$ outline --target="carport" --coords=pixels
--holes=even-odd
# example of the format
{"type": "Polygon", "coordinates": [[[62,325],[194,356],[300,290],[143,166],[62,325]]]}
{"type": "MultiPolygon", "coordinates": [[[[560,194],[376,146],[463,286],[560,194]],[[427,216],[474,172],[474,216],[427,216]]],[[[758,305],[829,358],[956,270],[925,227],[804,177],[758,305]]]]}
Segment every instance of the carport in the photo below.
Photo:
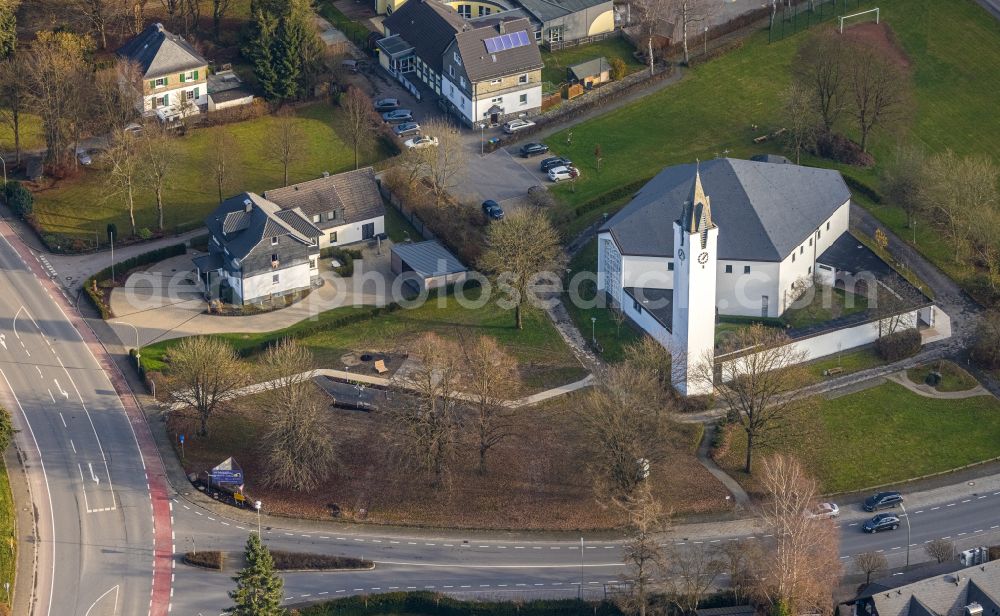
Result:
{"type": "Polygon", "coordinates": [[[419,292],[448,286],[464,282],[468,275],[468,268],[435,239],[416,243],[394,245],[391,250],[391,271],[404,279],[404,283],[419,292]]]}

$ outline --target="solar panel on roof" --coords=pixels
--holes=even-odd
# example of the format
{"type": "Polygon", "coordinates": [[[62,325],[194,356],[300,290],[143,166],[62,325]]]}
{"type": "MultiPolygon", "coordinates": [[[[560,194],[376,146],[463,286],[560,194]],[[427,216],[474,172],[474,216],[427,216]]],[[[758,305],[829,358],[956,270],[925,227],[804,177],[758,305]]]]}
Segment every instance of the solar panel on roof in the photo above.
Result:
{"type": "Polygon", "coordinates": [[[531,43],[525,30],[517,32],[484,39],[484,41],[487,51],[492,54],[498,52],[525,46],[531,43]]]}
{"type": "Polygon", "coordinates": [[[503,34],[505,35],[501,35],[501,39],[506,48],[509,49],[516,47],[514,43],[511,39],[511,35],[507,34],[503,34]]]}
{"type": "Polygon", "coordinates": [[[489,38],[484,41],[487,51],[492,54],[496,53],[497,49],[496,42],[494,38],[489,38]]]}

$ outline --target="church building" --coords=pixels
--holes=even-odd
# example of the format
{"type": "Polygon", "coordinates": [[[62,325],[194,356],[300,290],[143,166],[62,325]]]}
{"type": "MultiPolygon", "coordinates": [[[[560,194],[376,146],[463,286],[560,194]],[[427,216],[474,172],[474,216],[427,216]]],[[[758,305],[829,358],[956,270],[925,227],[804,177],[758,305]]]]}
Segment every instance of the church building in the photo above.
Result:
{"type": "Polygon", "coordinates": [[[598,289],[603,291],[632,321],[675,353],[673,383],[683,395],[710,394],[711,386],[692,377],[697,365],[714,357],[715,329],[717,315],[779,318],[809,284],[832,268],[823,265],[822,254],[849,230],[850,192],[839,172],[790,164],[723,158],[702,162],[666,167],[636,194],[630,203],[598,229],[598,289]]]}

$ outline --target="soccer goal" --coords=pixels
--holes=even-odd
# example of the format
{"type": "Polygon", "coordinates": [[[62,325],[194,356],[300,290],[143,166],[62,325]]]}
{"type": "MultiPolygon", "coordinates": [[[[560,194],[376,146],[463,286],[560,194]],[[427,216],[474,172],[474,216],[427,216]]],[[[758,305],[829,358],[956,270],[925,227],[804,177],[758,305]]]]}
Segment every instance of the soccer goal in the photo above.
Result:
{"type": "Polygon", "coordinates": [[[839,19],[839,30],[842,35],[844,28],[845,20],[856,18],[874,13],[875,19],[875,23],[878,24],[880,16],[880,10],[878,7],[871,9],[848,15],[840,16],[839,19]]]}

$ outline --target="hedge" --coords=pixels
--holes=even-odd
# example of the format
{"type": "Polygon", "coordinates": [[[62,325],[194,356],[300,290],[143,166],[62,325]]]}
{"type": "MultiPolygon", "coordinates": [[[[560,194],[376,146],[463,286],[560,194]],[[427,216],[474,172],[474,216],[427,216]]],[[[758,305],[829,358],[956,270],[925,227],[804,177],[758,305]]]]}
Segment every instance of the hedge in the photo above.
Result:
{"type": "Polygon", "coordinates": [[[845,182],[851,190],[852,190],[863,195],[876,204],[882,204],[882,196],[873,188],[859,180],[849,175],[843,175],[845,182]]]}
{"type": "Polygon", "coordinates": [[[880,357],[888,361],[895,361],[909,357],[914,355],[920,351],[922,339],[918,330],[914,328],[904,330],[895,332],[886,336],[881,337],[875,341],[875,348],[880,357]]]}
{"type": "Polygon", "coordinates": [[[224,566],[225,556],[223,552],[219,551],[203,551],[199,552],[186,552],[182,560],[187,564],[198,567],[217,570],[221,570],[224,566]]]}
{"type": "MultiPolygon", "coordinates": [[[[168,258],[185,254],[186,248],[185,243],[180,243],[153,250],[124,260],[115,264],[114,269],[116,275],[121,276],[138,267],[161,261],[168,258]]],[[[110,308],[105,302],[103,293],[97,288],[109,282],[114,283],[111,276],[112,266],[99,271],[84,281],[83,286],[87,295],[104,320],[115,317],[110,308]]]]}
{"type": "Polygon", "coordinates": [[[592,603],[576,599],[552,600],[539,600],[522,603],[514,602],[482,602],[462,601],[446,596],[425,592],[402,593],[402,592],[375,595],[346,597],[300,609],[301,616],[370,616],[374,614],[423,614],[429,616],[622,616],[620,609],[610,602],[592,603]]]}
{"type": "Polygon", "coordinates": [[[33,213],[33,195],[18,181],[12,180],[5,183],[3,189],[4,198],[6,203],[16,215],[23,219],[33,213]]]}
{"type": "Polygon", "coordinates": [[[320,250],[320,258],[335,258],[344,265],[332,269],[339,276],[345,278],[353,276],[354,267],[354,260],[361,259],[362,255],[360,250],[346,249],[332,246],[320,250]]]}
{"type": "Polygon", "coordinates": [[[313,571],[359,569],[374,569],[374,562],[358,558],[299,552],[291,552],[279,550],[270,550],[276,570],[308,570],[313,571]]]}

